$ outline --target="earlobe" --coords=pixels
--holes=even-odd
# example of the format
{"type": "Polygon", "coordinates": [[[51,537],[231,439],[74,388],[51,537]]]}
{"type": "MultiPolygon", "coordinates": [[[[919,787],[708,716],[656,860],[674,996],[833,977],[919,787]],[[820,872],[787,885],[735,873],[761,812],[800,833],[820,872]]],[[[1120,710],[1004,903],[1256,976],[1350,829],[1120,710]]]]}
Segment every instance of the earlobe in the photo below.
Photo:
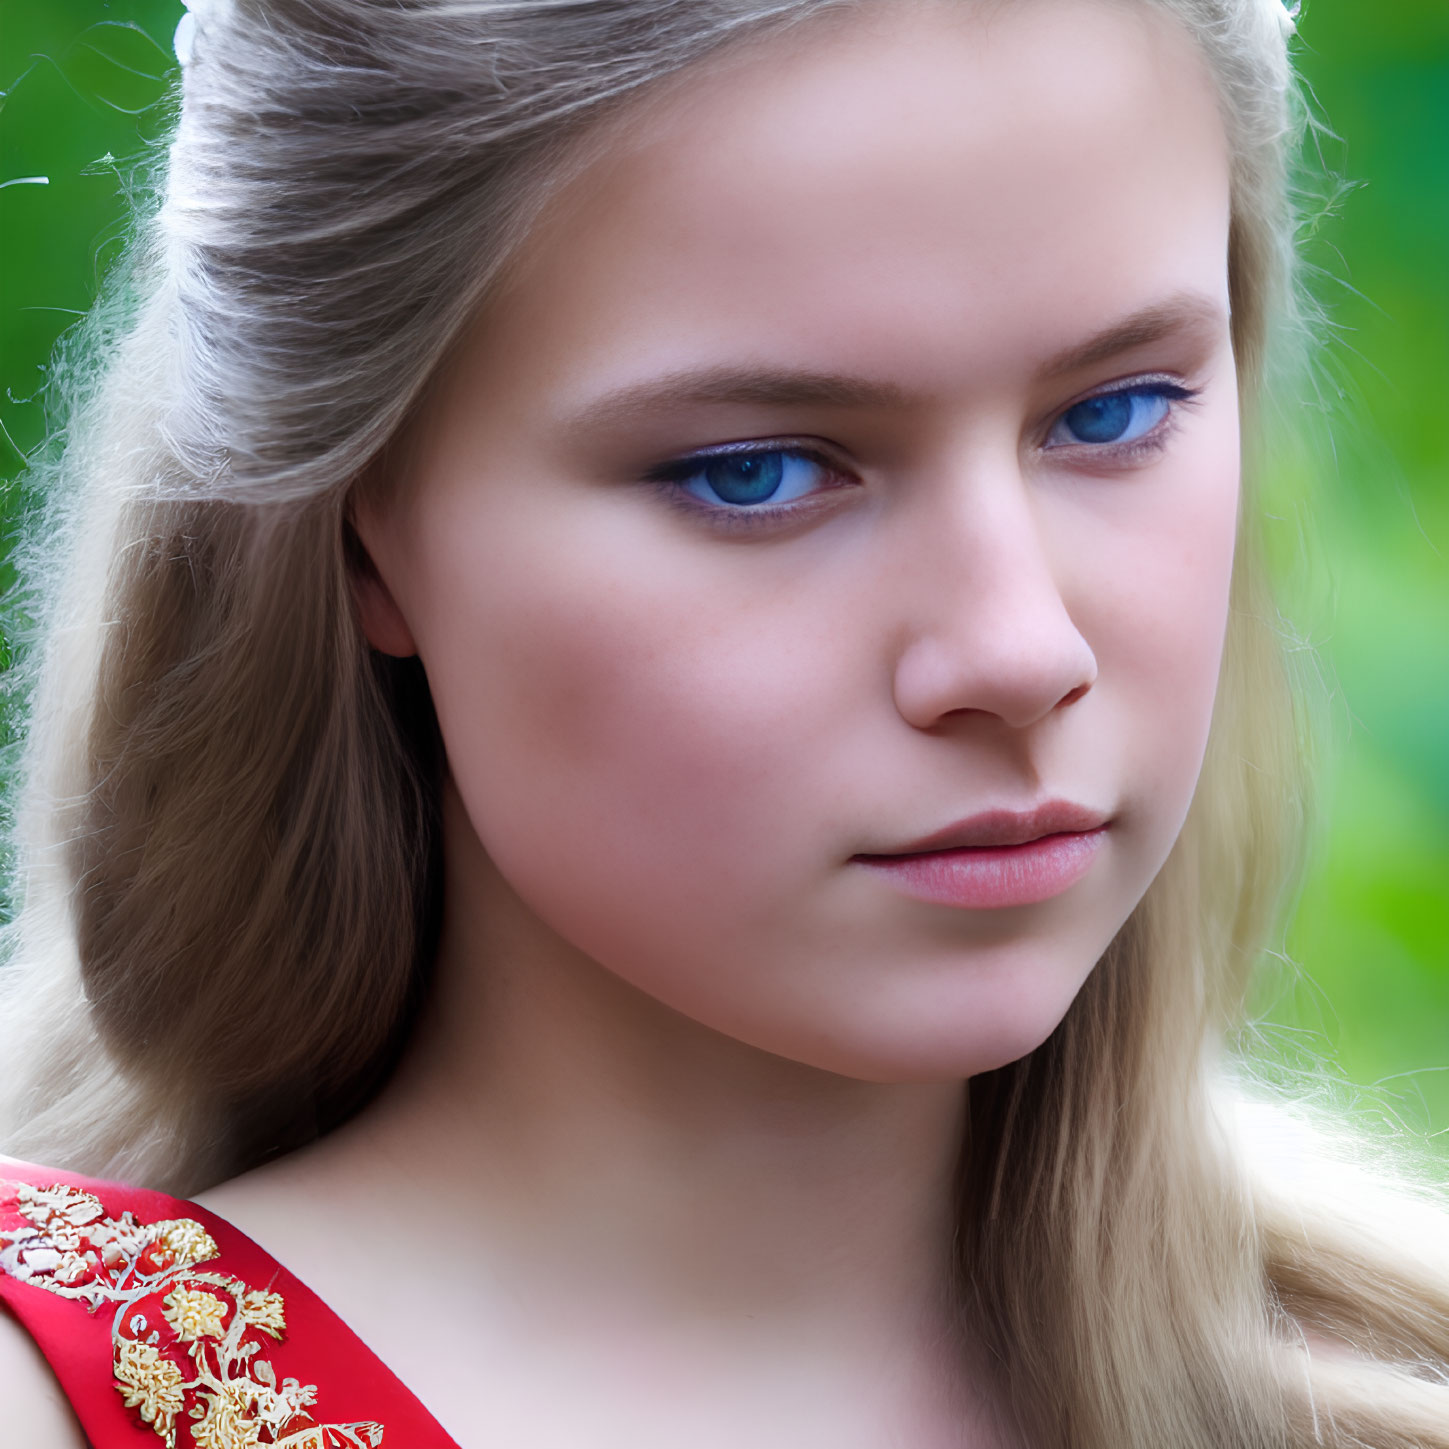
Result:
{"type": "Polygon", "coordinates": [[[390,589],[379,572],[351,518],[345,523],[348,572],[360,627],[370,647],[382,653],[397,657],[409,657],[417,654],[418,650],[408,625],[390,589]]]}

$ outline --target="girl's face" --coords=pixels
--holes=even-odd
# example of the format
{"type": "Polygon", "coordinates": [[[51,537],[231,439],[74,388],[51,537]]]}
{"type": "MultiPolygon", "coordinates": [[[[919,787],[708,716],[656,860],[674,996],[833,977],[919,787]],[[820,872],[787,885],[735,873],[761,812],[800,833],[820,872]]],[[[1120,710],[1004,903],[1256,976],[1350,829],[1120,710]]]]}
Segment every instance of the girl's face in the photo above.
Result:
{"type": "Polygon", "coordinates": [[[407,475],[357,522],[379,575],[359,589],[371,641],[425,661],[461,811],[548,948],[577,954],[704,1026],[784,1057],[867,1080],[955,1079],[1014,1060],[1046,1038],[1162,865],[1183,823],[1204,752],[1226,618],[1238,491],[1238,422],[1227,304],[1228,156],[1213,86],[1186,33],[1148,6],[1042,0],[1028,6],[880,6],[689,73],[641,108],[552,204],[510,280],[447,367],[422,418],[407,475]]]}

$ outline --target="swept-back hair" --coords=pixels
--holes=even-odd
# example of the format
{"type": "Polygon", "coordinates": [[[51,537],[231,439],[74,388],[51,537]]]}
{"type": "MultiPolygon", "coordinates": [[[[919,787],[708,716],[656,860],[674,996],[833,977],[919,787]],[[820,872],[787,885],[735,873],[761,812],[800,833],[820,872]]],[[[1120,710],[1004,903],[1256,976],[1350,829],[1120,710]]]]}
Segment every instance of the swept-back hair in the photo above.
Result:
{"type": "MultiPolygon", "coordinates": [[[[215,0],[198,14],[163,186],[74,370],[63,451],[37,474],[52,496],[29,554],[39,589],[34,695],[17,813],[17,913],[0,1006],[0,1138],[12,1152],[186,1192],[313,1137],[344,1119],[384,1080],[425,984],[437,915],[439,741],[419,666],[369,652],[353,611],[347,498],[401,428],[446,351],[489,294],[546,199],[615,116],[654,86],[704,58],[884,0],[215,0]]],[[[1245,495],[1226,652],[1208,756],[1187,825],[1168,862],[1051,1039],[1024,1059],[971,1081],[961,1192],[959,1306],[995,1351],[1028,1441],[1045,1449],[1223,1449],[1227,1446],[1449,1446],[1449,1244],[1440,1210],[1405,1191],[1373,1198],[1348,1168],[1320,1180],[1315,1142],[1273,1117],[1275,1178],[1251,1156],[1247,1103],[1221,1087],[1220,1052],[1291,872],[1302,793],[1293,700],[1258,560],[1251,489],[1245,495]],[[1306,1351],[1304,1332],[1345,1344],[1342,1357],[1306,1351]],[[1430,1229],[1394,1236],[1418,1211],[1430,1229]]],[[[1166,10],[1192,33],[1216,81],[1233,161],[1229,290],[1240,387],[1249,418],[1262,389],[1272,327],[1295,313],[1288,171],[1297,118],[1281,0],[1118,0],[1166,10]]]]}

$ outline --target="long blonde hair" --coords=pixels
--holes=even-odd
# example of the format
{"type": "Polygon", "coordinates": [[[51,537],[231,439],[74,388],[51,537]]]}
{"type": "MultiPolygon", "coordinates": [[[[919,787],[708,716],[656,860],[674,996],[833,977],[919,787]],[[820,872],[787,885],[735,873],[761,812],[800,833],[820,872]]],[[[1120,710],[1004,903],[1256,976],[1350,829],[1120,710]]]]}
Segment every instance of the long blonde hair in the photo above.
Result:
{"type": "MultiPolygon", "coordinates": [[[[369,653],[353,615],[347,495],[401,427],[440,360],[601,122],[651,85],[703,58],[871,0],[216,0],[202,15],[159,198],[73,381],[68,426],[30,559],[40,579],[34,695],[17,816],[17,913],[4,980],[0,1128],[7,1151],[185,1192],[309,1139],[344,1119],[384,1080],[426,981],[437,910],[437,734],[419,667],[369,653]]],[[[1402,1188],[1355,1212],[1329,1197],[1312,1133],[1295,1136],[1301,1179],[1252,1160],[1251,1106],[1222,1086],[1221,1049],[1291,873],[1303,789],[1292,693],[1256,551],[1250,495],[1243,516],[1225,661],[1208,757],[1187,826],[1168,863],[1050,1040],[1027,1058],[971,1082],[960,1223],[960,1310],[997,1352],[1028,1443],[1062,1449],[1221,1449],[1225,1446],[1449,1445],[1449,1246],[1441,1210],[1402,1188]],[[1351,1346],[1344,1359],[1305,1351],[1304,1330],[1351,1346]],[[1416,1257],[1392,1229],[1427,1213],[1416,1257]]],[[[1249,414],[1264,385],[1272,322],[1294,315],[1288,172],[1297,115],[1280,0],[1145,0],[1188,26],[1217,77],[1234,163],[1229,269],[1235,346],[1249,414]]],[[[1372,1200],[1345,1166],[1332,1197],[1372,1200]]]]}

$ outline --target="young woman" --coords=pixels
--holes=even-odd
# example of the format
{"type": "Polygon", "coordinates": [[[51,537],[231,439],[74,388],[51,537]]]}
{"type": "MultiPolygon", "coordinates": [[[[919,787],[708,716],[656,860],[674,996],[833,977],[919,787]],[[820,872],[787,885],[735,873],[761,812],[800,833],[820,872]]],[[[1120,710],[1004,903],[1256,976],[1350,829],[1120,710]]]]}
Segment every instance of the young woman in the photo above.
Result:
{"type": "Polygon", "coordinates": [[[235,0],[196,8],[167,183],[78,394],[48,536],[57,538],[21,812],[22,903],[8,975],[0,1256],[6,1425],[28,1445],[667,1446],[1128,1449],[1449,1444],[1449,1244],[1441,1207],[1322,1163],[1312,1138],[1233,1092],[1221,1052],[1291,863],[1298,748],[1240,465],[1275,321],[1291,314],[1288,17],[1277,0],[409,0],[235,0]]]}

